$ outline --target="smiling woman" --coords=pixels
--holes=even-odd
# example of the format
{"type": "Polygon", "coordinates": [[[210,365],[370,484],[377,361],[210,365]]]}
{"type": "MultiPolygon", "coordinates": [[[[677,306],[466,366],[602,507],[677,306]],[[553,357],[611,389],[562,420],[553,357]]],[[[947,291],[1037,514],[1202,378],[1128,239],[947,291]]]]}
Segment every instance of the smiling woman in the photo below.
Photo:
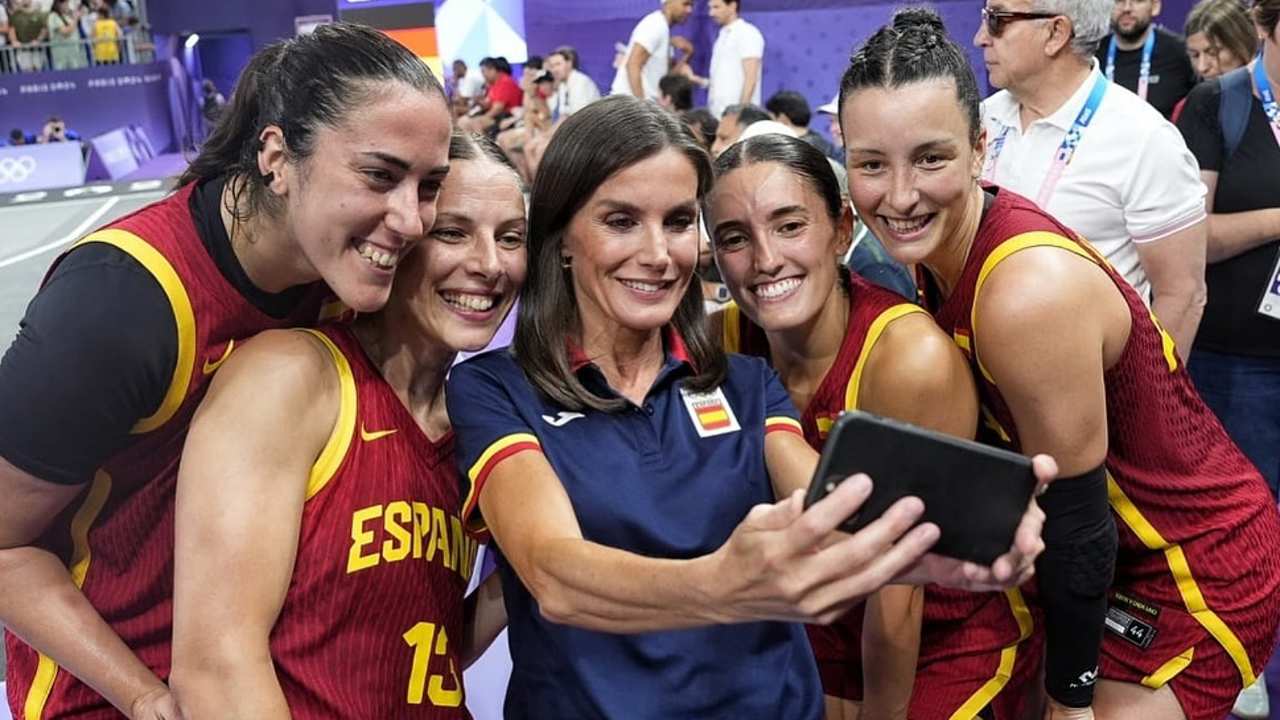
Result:
{"type": "Polygon", "coordinates": [[[263,330],[315,324],[332,293],[349,307],[368,313],[387,303],[395,265],[434,222],[436,197],[448,167],[449,118],[441,86],[417,57],[376,30],[340,24],[266,47],[250,60],[219,123],[173,195],[91,234],[58,259],[28,309],[21,332],[0,364],[0,492],[8,500],[0,525],[0,620],[9,630],[9,696],[27,717],[61,717],[73,712],[170,718],[176,710],[162,679],[169,674],[173,501],[180,448],[195,408],[232,345],[263,330]]]}
{"type": "Polygon", "coordinates": [[[503,154],[487,140],[455,134],[450,149],[450,174],[440,193],[436,226],[420,246],[406,254],[387,307],[350,325],[331,323],[312,331],[273,330],[249,341],[226,362],[192,422],[177,486],[173,667],[170,682],[188,717],[343,717],[466,718],[461,670],[496,636],[504,619],[496,579],[489,581],[465,610],[462,597],[473,567],[477,542],[463,531],[459,516],[462,500],[453,466],[453,439],[444,405],[444,379],[458,351],[475,351],[486,345],[514,302],[525,275],[525,211],[520,179],[503,154]],[[208,627],[222,627],[220,642],[208,642],[208,627]]]}
{"type": "MultiPolygon", "coordinates": [[[[1173,341],[1135,290],[1091,245],[1028,199],[978,180],[988,144],[977,123],[973,72],[934,12],[903,10],[854,54],[840,87],[853,205],[897,260],[917,265],[924,305],[965,354],[982,408],[981,440],[1026,453],[1045,452],[1057,458],[1065,475],[1040,499],[1047,515],[1045,552],[1036,567],[1037,593],[1018,615],[1019,637],[1045,643],[1044,677],[1052,719],[1104,717],[1209,720],[1226,716],[1240,687],[1251,683],[1272,652],[1280,608],[1280,517],[1260,474],[1226,435],[1195,390],[1173,341]],[[1112,622],[1140,605],[1143,626],[1161,639],[1147,645],[1133,642],[1134,626],[1112,622]]],[[[1023,652],[1016,644],[1000,655],[1002,671],[1023,652]]],[[[995,718],[1014,717],[996,706],[995,718]]]]}

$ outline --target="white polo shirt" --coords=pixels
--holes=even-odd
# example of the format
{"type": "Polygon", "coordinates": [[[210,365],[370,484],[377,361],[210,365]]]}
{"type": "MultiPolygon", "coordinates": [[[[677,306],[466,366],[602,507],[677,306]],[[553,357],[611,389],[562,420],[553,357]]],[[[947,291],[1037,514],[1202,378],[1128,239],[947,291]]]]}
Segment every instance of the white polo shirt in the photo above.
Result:
{"type": "Polygon", "coordinates": [[[600,93],[595,83],[590,77],[578,70],[574,69],[563,83],[558,84],[555,92],[548,102],[548,107],[552,114],[553,118],[567,117],[600,98],[600,93]]]}
{"type": "MultiPolygon", "coordinates": [[[[1205,219],[1205,191],[1197,162],[1177,129],[1137,95],[1117,84],[1110,85],[1044,209],[1093,244],[1148,302],[1151,288],[1139,260],[1135,243],[1155,242],[1205,219]]],[[[1065,104],[1050,116],[1031,122],[1025,133],[1021,131],[1020,105],[1008,91],[1001,91],[984,101],[980,112],[987,135],[988,152],[983,178],[1035,201],[1062,142],[1101,74],[1095,59],[1090,75],[1065,104]],[[998,160],[994,154],[997,139],[1008,129],[998,160]]]]}
{"type": "MultiPolygon", "coordinates": [[[[708,95],[708,108],[715,117],[722,117],[725,107],[741,102],[741,94],[746,81],[743,65],[745,59],[762,59],[765,43],[763,36],[757,28],[743,19],[739,18],[721,28],[713,47],[710,63],[708,95]]],[[[761,84],[762,64],[756,75],[754,90],[750,103],[761,105],[761,84]]]]}
{"type": "Polygon", "coordinates": [[[668,73],[670,66],[670,27],[661,9],[657,10],[644,17],[634,29],[629,39],[626,59],[617,69],[610,94],[632,94],[630,83],[626,73],[627,61],[637,45],[642,46],[650,55],[642,68],[641,77],[645,98],[657,100],[659,96],[658,82],[668,73]]]}
{"type": "Polygon", "coordinates": [[[482,74],[478,68],[474,69],[469,69],[467,73],[461,80],[457,82],[456,91],[461,97],[470,98],[478,98],[484,95],[484,80],[482,74]]]}

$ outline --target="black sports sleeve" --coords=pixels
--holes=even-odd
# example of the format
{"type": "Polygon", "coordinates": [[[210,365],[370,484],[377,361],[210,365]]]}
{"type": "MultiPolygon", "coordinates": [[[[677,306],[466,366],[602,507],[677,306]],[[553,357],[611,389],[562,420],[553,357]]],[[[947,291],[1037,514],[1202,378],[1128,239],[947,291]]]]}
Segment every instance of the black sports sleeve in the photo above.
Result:
{"type": "Polygon", "coordinates": [[[106,244],[89,243],[69,253],[29,304],[15,339],[0,361],[0,456],[20,469],[42,479],[61,484],[86,483],[105,460],[129,442],[129,430],[140,419],[152,414],[161,404],[176,365],[177,337],[174,316],[166,296],[154,277],[127,253],[106,244]]]}

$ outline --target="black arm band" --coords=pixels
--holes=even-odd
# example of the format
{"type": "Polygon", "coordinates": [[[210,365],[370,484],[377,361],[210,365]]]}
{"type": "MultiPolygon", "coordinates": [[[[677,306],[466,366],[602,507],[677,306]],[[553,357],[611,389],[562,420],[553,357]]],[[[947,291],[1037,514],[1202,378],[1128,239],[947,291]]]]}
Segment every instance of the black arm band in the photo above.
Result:
{"type": "Polygon", "coordinates": [[[1045,610],[1046,648],[1045,684],[1048,695],[1066,707],[1088,707],[1092,702],[1109,587],[1113,579],[1117,546],[1117,531],[1109,509],[1105,467],[1099,467],[1079,476],[1058,478],[1038,501],[1046,514],[1043,536],[1046,548],[1035,565],[1041,602],[1045,610]]]}

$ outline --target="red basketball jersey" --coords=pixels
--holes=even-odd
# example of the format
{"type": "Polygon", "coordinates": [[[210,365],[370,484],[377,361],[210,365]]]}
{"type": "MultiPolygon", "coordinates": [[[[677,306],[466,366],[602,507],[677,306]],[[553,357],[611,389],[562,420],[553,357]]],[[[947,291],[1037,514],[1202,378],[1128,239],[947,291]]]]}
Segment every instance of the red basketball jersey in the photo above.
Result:
{"type": "MultiPolygon", "coordinates": [[[[843,340],[835,360],[800,418],[807,442],[820,452],[831,427],[842,412],[857,409],[863,368],[876,342],[894,319],[925,310],[856,276],[851,277],[849,316],[843,340]]],[[[1030,618],[1017,592],[1006,595],[995,593],[976,594],[927,586],[924,608],[920,663],[1013,647],[1030,632],[1030,618]]],[[[843,663],[860,667],[863,612],[861,605],[830,626],[807,626],[808,633],[817,659],[822,663],[843,663]]],[[[724,343],[726,350],[769,358],[766,334],[741,314],[740,309],[732,305],[725,310],[724,343]]],[[[847,679],[843,688],[827,686],[826,691],[860,701],[860,683],[857,677],[847,679]]]]}
{"type": "Polygon", "coordinates": [[[329,348],[341,381],[341,408],[332,436],[311,472],[292,581],[271,638],[272,657],[289,706],[295,718],[466,718],[458,644],[462,641],[463,597],[479,546],[460,524],[461,487],[455,470],[452,433],[434,443],[428,440],[348,329],[333,324],[311,332],[329,348]]]}
{"type": "MultiPolygon", "coordinates": [[[[1280,586],[1280,516],[1261,476],[1232,442],[1195,391],[1169,337],[1134,290],[1090,245],[1024,198],[1002,189],[985,215],[964,270],[949,299],[928,299],[939,325],[953,336],[970,361],[982,404],[984,439],[1020,451],[1017,426],[995,383],[981,363],[981,349],[974,339],[975,299],[991,270],[1012,254],[1029,247],[1055,247],[1097,263],[1121,292],[1130,310],[1132,331],[1120,358],[1104,375],[1108,434],[1107,474],[1110,505],[1116,515],[1120,542],[1114,586],[1160,605],[1184,608],[1231,655],[1247,685],[1260,668],[1253,667],[1237,633],[1222,617],[1250,618],[1280,586]]],[[[1274,624],[1274,618],[1258,617],[1256,621],[1274,624]]]]}
{"type": "MultiPolygon", "coordinates": [[[[215,371],[231,351],[234,343],[266,329],[314,324],[327,291],[320,283],[288,318],[270,318],[246,300],[221,274],[197,233],[188,205],[194,185],[187,185],[169,197],[121,219],[79,241],[111,244],[132,256],[153,275],[169,299],[177,324],[178,351],[175,371],[160,408],[131,429],[137,439],[105,462],[84,492],[55,521],[37,544],[59,555],[90,602],[149,668],[164,680],[169,675],[172,605],[174,492],[178,465],[189,422],[215,371]]],[[[15,716],[21,718],[114,718],[119,716],[101,696],[11,634],[6,632],[8,697],[15,716]]]]}

